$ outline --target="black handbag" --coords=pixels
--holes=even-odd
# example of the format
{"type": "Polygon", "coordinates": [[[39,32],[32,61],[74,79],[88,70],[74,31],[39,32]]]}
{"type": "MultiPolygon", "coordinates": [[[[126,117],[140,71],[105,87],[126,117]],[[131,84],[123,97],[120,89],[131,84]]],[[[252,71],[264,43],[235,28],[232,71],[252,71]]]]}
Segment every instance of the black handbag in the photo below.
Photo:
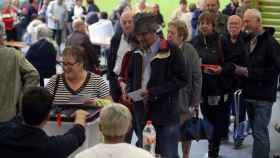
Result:
{"type": "Polygon", "coordinates": [[[184,136],[187,140],[195,140],[197,141],[206,139],[207,140],[211,139],[212,134],[213,130],[213,126],[205,119],[202,119],[198,117],[198,110],[195,110],[195,116],[190,119],[185,121],[183,125],[181,127],[181,131],[184,136]]]}

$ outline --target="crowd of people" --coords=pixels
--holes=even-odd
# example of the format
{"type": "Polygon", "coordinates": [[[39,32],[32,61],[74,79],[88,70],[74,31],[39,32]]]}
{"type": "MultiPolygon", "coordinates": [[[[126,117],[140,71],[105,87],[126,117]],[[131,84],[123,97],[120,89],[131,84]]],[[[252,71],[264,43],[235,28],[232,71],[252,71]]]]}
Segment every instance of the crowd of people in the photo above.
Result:
{"type": "MultiPolygon", "coordinates": [[[[222,141],[229,139],[230,115],[238,115],[238,123],[245,121],[247,115],[253,138],[252,158],[269,158],[270,150],[270,143],[268,127],[271,117],[273,104],[276,100],[280,68],[280,45],[273,36],[275,29],[262,26],[262,16],[258,9],[253,8],[251,0],[232,0],[222,10],[219,0],[198,0],[196,4],[188,4],[187,0],[179,0],[179,5],[170,16],[170,21],[165,23],[159,4],[149,4],[144,0],[139,0],[135,6],[128,0],[121,0],[111,16],[100,10],[93,0],[88,0],[85,7],[82,0],[30,0],[20,6],[17,0],[5,0],[0,15],[0,72],[3,72],[0,78],[0,154],[12,157],[67,157],[85,141],[85,122],[88,112],[79,110],[74,113],[75,121],[74,126],[62,136],[48,137],[43,130],[47,122],[53,104],[66,104],[71,102],[73,96],[82,96],[84,105],[98,106],[97,99],[106,100],[100,113],[99,128],[104,137],[103,142],[76,155],[77,158],[96,157],[130,157],[149,158],[156,154],[168,158],[178,158],[178,143],[182,143],[183,158],[190,158],[191,140],[181,127],[191,119],[196,111],[200,109],[203,116],[213,128],[210,136],[207,157],[218,158],[222,141]],[[156,144],[155,153],[150,153],[142,149],[143,129],[148,120],[152,122],[156,132],[156,144]],[[93,42],[92,32],[101,25],[109,26],[113,33],[109,44],[93,42]],[[28,50],[24,53],[17,49],[5,46],[5,41],[22,41],[29,45],[28,50]],[[238,90],[242,90],[239,111],[234,108],[236,103],[234,93],[238,90]],[[103,54],[106,59],[106,78],[102,75],[100,59],[103,54]],[[136,146],[131,145],[133,132],[137,137],[136,146]],[[61,64],[63,72],[57,74],[57,64],[61,64]],[[134,97],[130,92],[139,92],[139,97],[134,97]],[[49,78],[48,84],[43,83],[45,78],[49,78]],[[166,36],[163,30],[165,26],[167,31],[166,36]]],[[[235,126],[235,149],[240,148],[245,137],[244,131],[235,126]]]]}

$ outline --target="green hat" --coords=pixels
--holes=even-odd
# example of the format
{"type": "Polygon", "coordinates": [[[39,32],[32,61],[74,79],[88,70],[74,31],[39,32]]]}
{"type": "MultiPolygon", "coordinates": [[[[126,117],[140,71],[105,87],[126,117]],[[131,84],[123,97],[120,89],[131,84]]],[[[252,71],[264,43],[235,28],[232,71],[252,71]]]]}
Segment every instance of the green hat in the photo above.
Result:
{"type": "Polygon", "coordinates": [[[157,23],[156,24],[155,16],[154,16],[150,13],[138,13],[134,16],[133,20],[134,18],[134,33],[137,34],[142,33],[146,33],[151,32],[156,33],[156,32],[158,28],[159,27],[157,23]]]}

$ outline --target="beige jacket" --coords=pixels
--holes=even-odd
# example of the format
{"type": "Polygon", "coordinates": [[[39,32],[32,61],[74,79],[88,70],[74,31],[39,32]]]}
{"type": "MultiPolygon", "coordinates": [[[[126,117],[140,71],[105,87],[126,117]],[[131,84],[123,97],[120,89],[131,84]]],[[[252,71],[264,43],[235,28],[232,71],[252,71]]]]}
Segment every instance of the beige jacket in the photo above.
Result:
{"type": "Polygon", "coordinates": [[[39,75],[37,71],[27,60],[22,53],[15,49],[6,47],[0,45],[0,122],[6,121],[12,118],[16,114],[17,106],[20,100],[23,91],[32,86],[37,86],[39,82],[39,75]]]}

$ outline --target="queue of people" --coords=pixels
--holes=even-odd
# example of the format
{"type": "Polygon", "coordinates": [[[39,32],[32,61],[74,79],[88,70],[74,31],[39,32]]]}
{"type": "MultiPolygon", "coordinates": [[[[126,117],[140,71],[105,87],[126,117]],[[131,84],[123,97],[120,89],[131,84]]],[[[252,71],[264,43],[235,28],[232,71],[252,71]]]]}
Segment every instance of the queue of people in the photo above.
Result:
{"type": "MultiPolygon", "coordinates": [[[[276,100],[278,77],[280,70],[280,45],[273,36],[275,28],[263,28],[260,10],[252,9],[250,0],[242,0],[240,7],[238,0],[232,0],[221,13],[219,0],[200,0],[198,5],[190,4],[185,0],[180,0],[178,9],[174,11],[166,26],[158,4],[149,5],[145,0],[141,0],[134,6],[127,0],[122,0],[109,21],[106,13],[101,11],[93,0],[88,0],[89,7],[83,6],[81,0],[71,2],[62,0],[45,1],[30,0],[20,14],[21,8],[6,0],[4,8],[1,12],[0,29],[0,69],[7,74],[1,76],[0,97],[0,154],[29,157],[67,157],[85,142],[85,123],[88,112],[81,110],[76,111],[73,115],[75,119],[73,128],[60,137],[48,137],[42,129],[49,119],[49,114],[53,104],[66,104],[71,102],[71,97],[79,95],[87,98],[83,100],[83,104],[95,107],[99,98],[109,102],[101,109],[99,127],[104,137],[103,142],[76,155],[77,158],[92,157],[138,157],[148,158],[158,155],[168,158],[178,158],[178,143],[182,144],[183,158],[190,158],[191,141],[181,127],[192,119],[195,111],[200,109],[203,116],[213,128],[208,144],[207,158],[218,158],[222,141],[228,139],[231,112],[239,116],[239,122],[246,121],[246,112],[254,140],[251,158],[269,158],[270,146],[268,127],[271,117],[273,104],[276,100]],[[98,21],[107,20],[114,26],[114,34],[107,48],[92,41],[89,32],[98,21]],[[150,153],[142,149],[143,139],[142,133],[147,120],[152,121],[156,132],[155,153],[150,153]],[[5,47],[4,41],[14,39],[23,32],[30,46],[25,56],[17,49],[5,47]],[[106,78],[99,72],[101,51],[106,52],[107,70],[106,78]],[[239,112],[234,110],[234,92],[242,89],[239,112]],[[137,137],[136,146],[131,145],[133,132],[137,137]],[[57,73],[56,68],[60,62],[63,73],[57,73]],[[163,26],[167,28],[166,39],[162,30],[163,26]],[[50,78],[48,84],[44,84],[44,78],[50,78]],[[138,96],[130,95],[137,92],[138,96]]],[[[237,135],[234,139],[236,149],[240,148],[245,137],[244,132],[235,126],[237,135]]]]}

